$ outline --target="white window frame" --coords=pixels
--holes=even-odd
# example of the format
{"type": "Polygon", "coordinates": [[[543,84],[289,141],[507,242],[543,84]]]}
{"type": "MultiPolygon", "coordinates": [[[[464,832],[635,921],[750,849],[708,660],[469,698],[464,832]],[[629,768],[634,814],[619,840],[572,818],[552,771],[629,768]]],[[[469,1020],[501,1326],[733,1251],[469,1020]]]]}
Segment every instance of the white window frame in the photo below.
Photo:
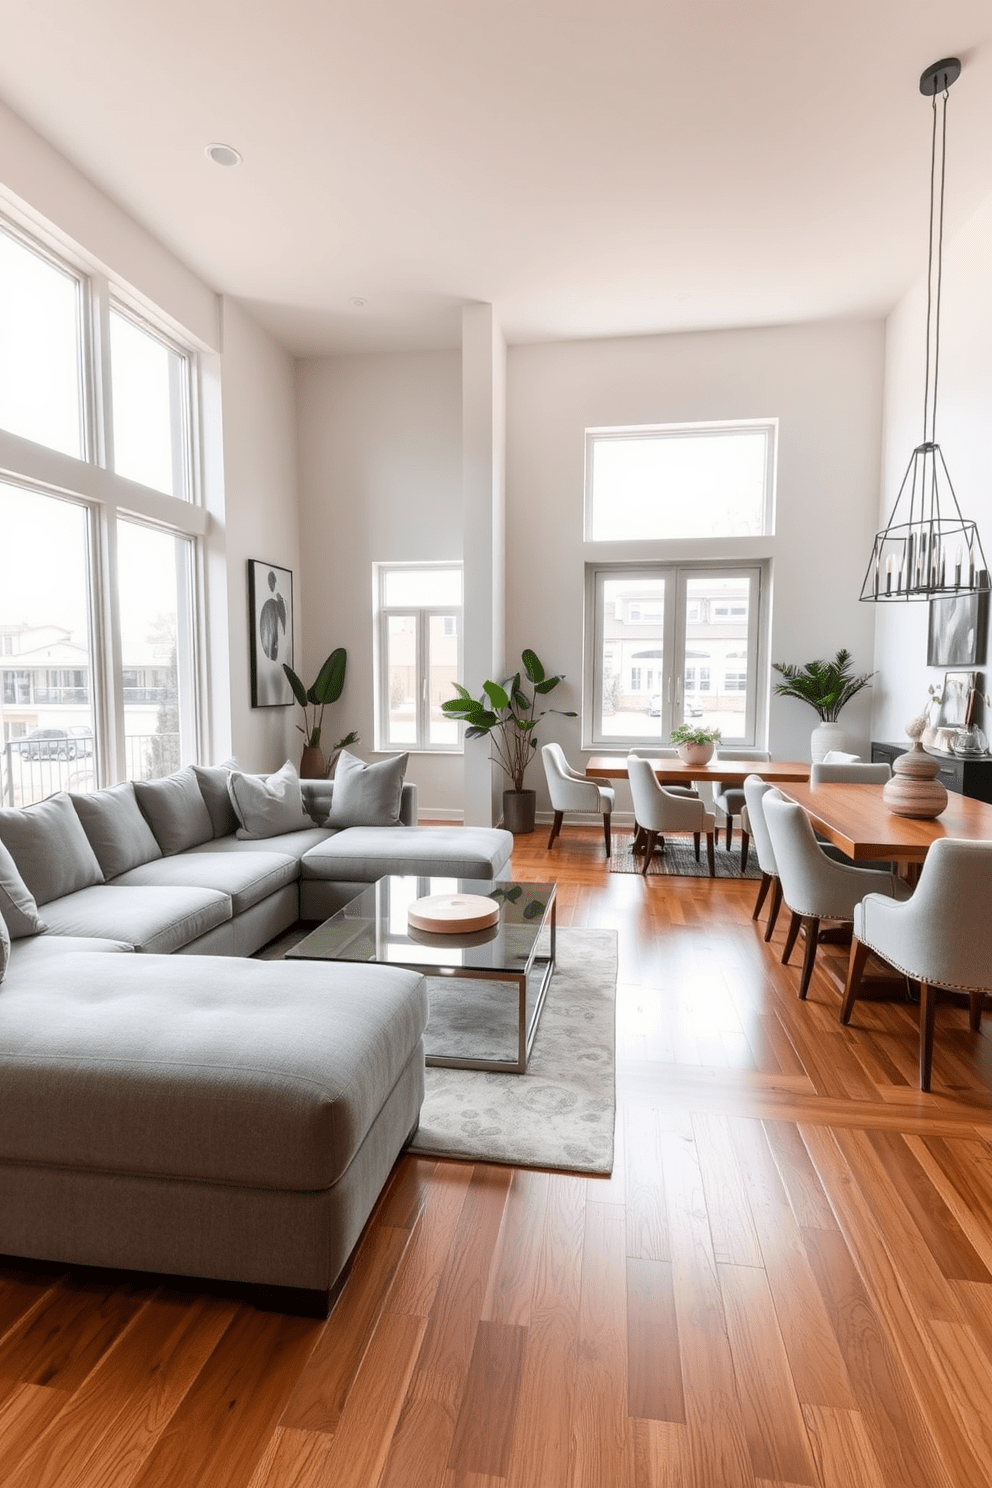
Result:
{"type": "MultiPolygon", "coordinates": [[[[667,743],[673,725],[682,720],[686,658],[686,623],[688,580],[713,575],[722,578],[747,578],[750,584],[748,617],[747,674],[747,701],[741,736],[727,736],[724,743],[742,748],[757,748],[767,729],[768,571],[768,561],[725,563],[716,562],[590,563],[586,565],[584,682],[582,719],[583,747],[592,751],[647,748],[651,743],[642,736],[603,735],[599,727],[603,709],[603,585],[608,579],[665,580],[665,647],[663,683],[656,689],[662,700],[660,743],[667,743]]],[[[705,690],[712,693],[712,676],[705,690]]]]}
{"type": "Polygon", "coordinates": [[[759,532],[752,534],[717,534],[701,533],[693,538],[677,537],[681,541],[703,541],[719,535],[732,540],[735,536],[772,537],[775,530],[775,502],[778,420],[772,419],[703,422],[688,424],[665,424],[586,428],[584,526],[585,541],[590,542],[655,543],[666,540],[672,535],[663,531],[639,538],[598,539],[593,536],[594,479],[594,446],[599,441],[642,439],[649,441],[663,441],[689,438],[703,434],[721,436],[764,431],[766,436],[763,504],[759,532]]]}
{"type": "Polygon", "coordinates": [[[181,746],[183,763],[195,761],[201,754],[207,725],[203,683],[206,643],[202,618],[206,612],[204,544],[209,522],[203,499],[201,430],[202,414],[201,349],[172,325],[164,314],[60,240],[35,226],[28,228],[5,212],[0,212],[0,230],[80,281],[80,396],[82,401],[83,457],[66,455],[0,428],[0,481],[83,506],[87,513],[88,546],[87,571],[90,595],[91,680],[95,734],[94,763],[99,785],[126,779],[126,762],[120,617],[116,592],[117,521],[123,519],[154,527],[191,543],[189,635],[181,648],[189,710],[183,720],[181,746]],[[186,382],[182,395],[185,489],[183,496],[168,495],[118,475],[114,470],[109,320],[111,306],[182,356],[186,382]]]}
{"type": "Polygon", "coordinates": [[[463,726],[459,723],[456,741],[449,744],[430,742],[430,732],[428,659],[430,652],[430,621],[432,617],[457,615],[457,672],[460,677],[463,670],[464,625],[464,594],[462,605],[387,605],[385,598],[388,577],[391,573],[415,571],[458,572],[463,578],[463,564],[459,561],[412,562],[377,562],[373,564],[373,610],[374,746],[377,752],[401,753],[455,754],[463,752],[463,726]],[[416,741],[409,744],[388,742],[389,697],[388,638],[388,622],[391,615],[416,617],[416,741]]]}

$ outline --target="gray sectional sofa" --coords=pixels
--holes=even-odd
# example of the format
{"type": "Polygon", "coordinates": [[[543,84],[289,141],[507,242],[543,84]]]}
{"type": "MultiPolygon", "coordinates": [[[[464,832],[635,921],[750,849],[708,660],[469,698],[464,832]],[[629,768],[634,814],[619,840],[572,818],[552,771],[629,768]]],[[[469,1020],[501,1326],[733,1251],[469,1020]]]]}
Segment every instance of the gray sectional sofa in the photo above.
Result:
{"type": "Polygon", "coordinates": [[[506,878],[513,838],[497,830],[417,827],[415,789],[396,789],[394,824],[335,826],[332,782],[290,782],[299,817],[288,831],[238,815],[232,778],[249,787],[256,778],[195,766],[160,781],[120,785],[85,796],[59,794],[33,807],[0,810],[0,1253],[39,1259],[215,1279],[267,1289],[278,1304],[323,1313],[392,1165],[418,1120],[423,1093],[423,1035],[428,1013],[426,984],[420,974],[386,967],[245,959],[298,918],[324,918],[369,883],[389,872],[506,878]]]}

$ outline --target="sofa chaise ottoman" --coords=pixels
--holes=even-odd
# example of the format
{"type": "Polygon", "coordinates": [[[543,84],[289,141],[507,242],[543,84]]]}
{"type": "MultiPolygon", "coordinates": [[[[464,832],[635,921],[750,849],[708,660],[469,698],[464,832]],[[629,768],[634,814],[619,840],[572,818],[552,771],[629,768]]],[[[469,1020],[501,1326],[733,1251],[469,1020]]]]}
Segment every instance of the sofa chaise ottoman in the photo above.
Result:
{"type": "Polygon", "coordinates": [[[276,1304],[325,1316],[342,1272],[399,1151],[417,1124],[424,1086],[423,1034],[428,1014],[426,983],[419,974],[398,969],[133,953],[124,943],[45,936],[14,940],[0,991],[0,1252],[50,1261],[217,1279],[276,1290],[276,1304]]]}

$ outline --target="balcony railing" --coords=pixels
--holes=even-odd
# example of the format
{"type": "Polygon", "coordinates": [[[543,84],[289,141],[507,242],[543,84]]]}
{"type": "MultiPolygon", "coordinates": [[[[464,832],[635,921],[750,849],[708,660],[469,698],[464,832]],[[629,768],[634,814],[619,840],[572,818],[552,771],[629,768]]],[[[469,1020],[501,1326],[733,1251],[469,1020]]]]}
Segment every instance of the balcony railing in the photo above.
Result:
{"type": "MultiPolygon", "coordinates": [[[[54,758],[31,759],[21,749],[29,747],[26,741],[12,740],[3,745],[0,796],[7,805],[20,806],[32,804],[60,791],[88,792],[97,789],[96,762],[91,754],[69,760],[54,758]]],[[[180,766],[179,733],[157,734],[126,736],[126,779],[160,779],[180,766]]],[[[58,741],[39,741],[54,744],[58,741]]]]}

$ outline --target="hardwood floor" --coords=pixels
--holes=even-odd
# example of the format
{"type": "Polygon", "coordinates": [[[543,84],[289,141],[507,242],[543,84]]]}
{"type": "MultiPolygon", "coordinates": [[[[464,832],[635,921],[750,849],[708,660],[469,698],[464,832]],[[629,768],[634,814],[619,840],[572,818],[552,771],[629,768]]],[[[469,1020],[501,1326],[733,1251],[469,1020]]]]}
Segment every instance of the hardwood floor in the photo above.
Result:
{"type": "Polygon", "coordinates": [[[608,874],[598,831],[568,827],[549,855],[542,830],[517,842],[516,875],[559,880],[559,923],[619,930],[617,1155],[610,1180],[403,1158],[367,1230],[335,1314],[324,1325],[188,1291],[109,1286],[101,1276],[33,1265],[0,1270],[0,1458],[4,1488],[556,1488],[963,1488],[992,1482],[992,1041],[970,1032],[966,1011],[949,1003],[938,1008],[932,1095],[917,1090],[917,1008],[899,1001],[859,1002],[849,1029],[837,1021],[846,950],[821,948],[807,1002],[796,999],[798,968],[779,965],[784,924],[766,947],[751,914],[755,883],[608,874]]]}

